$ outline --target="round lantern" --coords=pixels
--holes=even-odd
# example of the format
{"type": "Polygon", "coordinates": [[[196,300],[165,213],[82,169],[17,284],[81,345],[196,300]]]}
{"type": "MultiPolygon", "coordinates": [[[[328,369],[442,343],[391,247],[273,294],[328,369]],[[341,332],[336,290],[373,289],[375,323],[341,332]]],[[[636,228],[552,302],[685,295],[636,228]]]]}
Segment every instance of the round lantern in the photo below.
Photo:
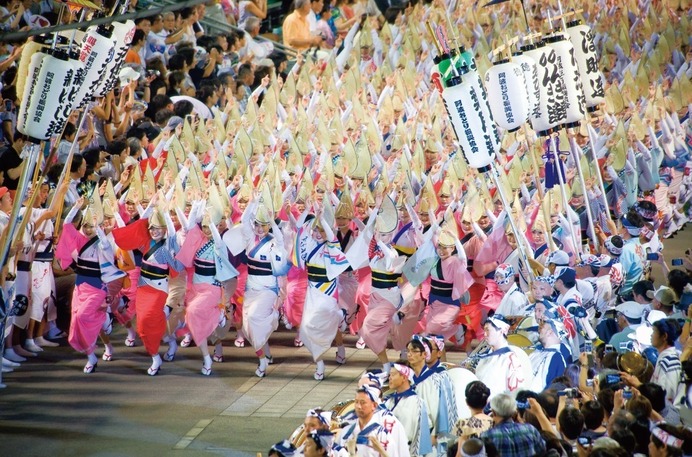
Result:
{"type": "Polygon", "coordinates": [[[521,52],[517,52],[513,54],[513,62],[519,65],[523,73],[524,78],[523,78],[528,96],[529,116],[533,113],[537,113],[539,108],[539,99],[540,95],[539,91],[538,68],[534,59],[521,52]]]}
{"type": "Polygon", "coordinates": [[[71,83],[67,89],[67,95],[61,105],[59,113],[56,114],[56,123],[52,133],[55,134],[61,133],[68,118],[73,109],[76,96],[81,86],[79,75],[83,68],[83,63],[79,60],[80,52],[75,50],[71,50],[69,56],[69,61],[74,70],[74,75],[71,83]]]}
{"type": "Polygon", "coordinates": [[[586,114],[585,109],[584,94],[577,64],[574,55],[574,47],[570,41],[566,39],[565,35],[561,33],[545,38],[549,47],[555,50],[557,57],[557,62],[560,75],[564,84],[566,96],[566,118],[564,123],[566,128],[574,128],[578,126],[580,121],[584,119],[586,114]]]}
{"type": "Polygon", "coordinates": [[[585,97],[585,103],[588,111],[592,112],[596,110],[598,106],[605,101],[605,94],[602,75],[598,67],[599,61],[593,39],[593,33],[588,26],[581,24],[581,21],[572,21],[567,24],[567,33],[571,42],[574,47],[574,55],[579,71],[585,97]]]}
{"type": "Polygon", "coordinates": [[[557,55],[554,49],[547,46],[542,42],[535,45],[528,45],[521,48],[524,54],[534,59],[537,64],[539,88],[539,103],[538,110],[530,115],[530,120],[533,128],[539,136],[546,136],[553,132],[554,128],[563,123],[566,118],[566,96],[557,65],[557,55]]]}
{"type": "Polygon", "coordinates": [[[56,115],[65,99],[74,74],[74,67],[69,61],[66,53],[58,50],[50,50],[41,62],[40,70],[36,79],[32,84],[28,100],[28,104],[23,124],[18,124],[18,130],[22,133],[37,140],[47,140],[54,131],[56,124],[56,115]]]}
{"type": "Polygon", "coordinates": [[[96,91],[106,74],[108,63],[113,60],[115,51],[115,41],[112,37],[112,26],[100,25],[96,27],[90,27],[84,37],[82,43],[79,59],[83,66],[77,78],[80,86],[74,101],[74,108],[82,108],[92,97],[96,95],[96,91]]]}
{"type": "Polygon", "coordinates": [[[488,171],[499,146],[496,128],[490,116],[486,116],[483,106],[487,106],[483,95],[474,87],[478,80],[477,73],[475,73],[475,85],[473,74],[468,74],[469,78],[455,77],[449,80],[447,86],[442,94],[449,117],[467,162],[471,166],[482,172],[488,171]]]}
{"type": "Polygon", "coordinates": [[[481,108],[484,121],[489,121],[489,128],[495,143],[494,151],[497,151],[501,142],[501,139],[495,123],[493,117],[485,88],[483,86],[480,75],[476,70],[473,70],[462,76],[462,80],[470,82],[476,93],[478,93],[481,99],[481,108]]]}
{"type": "Polygon", "coordinates": [[[96,91],[96,97],[102,97],[112,90],[118,80],[117,76],[121,68],[135,32],[135,25],[133,21],[129,20],[125,23],[113,22],[113,37],[116,43],[114,58],[108,64],[104,77],[96,91]]]}
{"type": "Polygon", "coordinates": [[[528,120],[529,112],[529,100],[523,72],[519,64],[506,60],[495,63],[487,72],[485,76],[485,83],[490,109],[496,124],[502,128],[511,132],[515,131],[528,120]]]}

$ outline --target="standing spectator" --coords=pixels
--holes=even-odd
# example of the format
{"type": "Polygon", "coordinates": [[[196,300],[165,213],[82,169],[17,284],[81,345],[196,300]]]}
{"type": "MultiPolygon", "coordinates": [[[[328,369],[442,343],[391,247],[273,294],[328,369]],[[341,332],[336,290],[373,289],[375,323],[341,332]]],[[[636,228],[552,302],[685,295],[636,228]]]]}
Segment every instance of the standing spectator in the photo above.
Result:
{"type": "Polygon", "coordinates": [[[302,51],[314,46],[320,46],[322,43],[322,38],[311,34],[308,20],[308,16],[311,11],[311,7],[310,0],[295,0],[295,10],[285,18],[283,25],[283,40],[285,45],[296,49],[302,51]]]}
{"type": "Polygon", "coordinates": [[[134,64],[140,66],[142,66],[144,62],[141,53],[144,49],[146,42],[146,36],[145,32],[141,29],[137,28],[135,31],[130,49],[127,52],[125,59],[126,63],[134,64]]]}

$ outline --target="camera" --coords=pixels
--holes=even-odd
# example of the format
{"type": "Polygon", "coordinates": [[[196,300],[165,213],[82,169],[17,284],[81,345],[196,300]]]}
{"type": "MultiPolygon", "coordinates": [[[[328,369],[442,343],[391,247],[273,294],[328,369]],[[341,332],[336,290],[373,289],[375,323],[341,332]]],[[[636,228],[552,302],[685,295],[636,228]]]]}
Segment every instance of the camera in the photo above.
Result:
{"type": "Polygon", "coordinates": [[[560,396],[564,396],[569,399],[579,398],[580,397],[578,389],[574,388],[569,388],[558,392],[559,397],[560,396]]]}

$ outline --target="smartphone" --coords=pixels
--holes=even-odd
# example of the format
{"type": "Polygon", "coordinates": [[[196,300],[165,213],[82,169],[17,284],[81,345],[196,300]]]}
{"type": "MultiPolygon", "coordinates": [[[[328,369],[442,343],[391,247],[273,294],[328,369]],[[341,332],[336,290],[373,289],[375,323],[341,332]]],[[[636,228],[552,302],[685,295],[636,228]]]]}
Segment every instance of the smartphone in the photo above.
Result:
{"type": "Polygon", "coordinates": [[[591,443],[592,442],[590,437],[583,436],[579,436],[581,437],[578,437],[578,444],[583,447],[589,446],[591,443]]]}
{"type": "Polygon", "coordinates": [[[610,374],[606,375],[606,383],[609,384],[616,384],[621,382],[621,376],[618,374],[610,374]]]}
{"type": "Polygon", "coordinates": [[[632,398],[633,394],[631,388],[628,386],[623,389],[623,399],[628,400],[632,398]]]}
{"type": "Polygon", "coordinates": [[[516,404],[517,409],[520,410],[525,410],[530,409],[530,403],[529,405],[528,401],[524,402],[517,401],[516,404]]]}
{"type": "Polygon", "coordinates": [[[609,344],[606,344],[605,348],[605,352],[607,353],[610,352],[614,352],[614,348],[613,345],[609,344]]]}
{"type": "Polygon", "coordinates": [[[683,264],[683,259],[681,258],[675,258],[674,260],[673,258],[671,262],[672,266],[682,266],[683,264]]]}
{"type": "Polygon", "coordinates": [[[5,111],[9,112],[12,111],[13,107],[13,103],[11,100],[7,99],[5,100],[4,101],[4,105],[5,111]]]}
{"type": "Polygon", "coordinates": [[[653,253],[648,253],[646,257],[646,260],[651,261],[655,261],[659,260],[659,254],[657,253],[655,253],[651,252],[653,253]]]}
{"type": "Polygon", "coordinates": [[[586,382],[586,386],[591,387],[595,386],[594,385],[594,381],[592,377],[591,379],[587,379],[586,382]]]}
{"type": "Polygon", "coordinates": [[[587,340],[584,345],[584,351],[587,355],[588,363],[589,368],[592,368],[594,364],[593,363],[593,344],[591,341],[587,340]]]}

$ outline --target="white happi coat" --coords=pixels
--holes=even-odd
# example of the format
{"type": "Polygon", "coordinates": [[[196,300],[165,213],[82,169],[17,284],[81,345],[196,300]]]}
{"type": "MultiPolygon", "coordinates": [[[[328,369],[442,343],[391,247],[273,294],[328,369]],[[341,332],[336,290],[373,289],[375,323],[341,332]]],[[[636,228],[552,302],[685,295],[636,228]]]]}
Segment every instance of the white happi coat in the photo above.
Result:
{"type": "Polygon", "coordinates": [[[479,380],[483,382],[490,390],[492,396],[502,393],[512,393],[522,389],[527,389],[530,383],[530,379],[532,375],[531,366],[528,355],[521,348],[510,345],[510,351],[499,355],[491,355],[480,360],[476,368],[475,373],[479,380]]]}

